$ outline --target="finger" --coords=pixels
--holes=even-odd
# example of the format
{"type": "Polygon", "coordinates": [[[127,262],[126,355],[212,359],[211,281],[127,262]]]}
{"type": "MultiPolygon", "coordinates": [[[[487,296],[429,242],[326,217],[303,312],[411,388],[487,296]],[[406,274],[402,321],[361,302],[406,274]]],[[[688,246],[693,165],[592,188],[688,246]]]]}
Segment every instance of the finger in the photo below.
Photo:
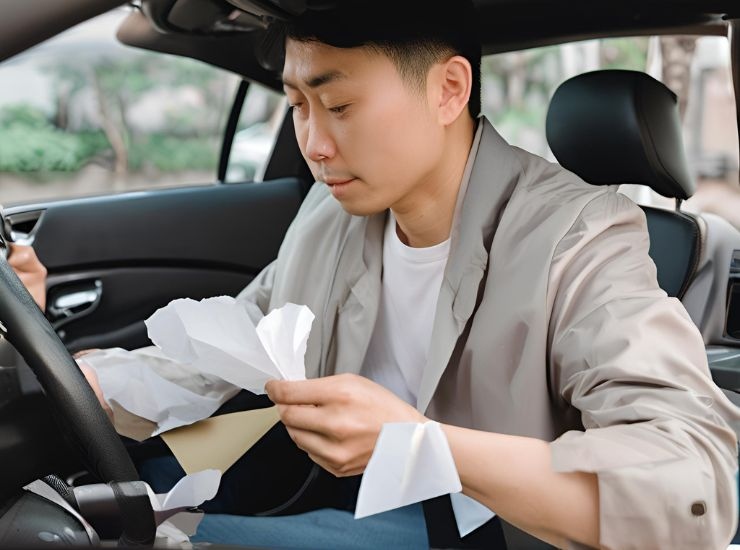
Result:
{"type": "Polygon", "coordinates": [[[325,460],[326,459],[325,454],[326,450],[331,444],[327,439],[320,434],[315,432],[289,427],[287,427],[288,434],[297,446],[309,454],[313,454],[318,456],[325,460]]]}
{"type": "Polygon", "coordinates": [[[18,268],[25,266],[30,262],[31,256],[29,252],[28,247],[23,247],[16,245],[11,245],[10,252],[8,258],[8,260],[11,266],[18,268]]]}
{"type": "Polygon", "coordinates": [[[345,445],[334,443],[321,435],[314,432],[297,429],[288,429],[289,433],[294,442],[310,456],[312,460],[335,475],[340,476],[354,475],[363,472],[368,459],[355,454],[345,445]]]}
{"type": "Polygon", "coordinates": [[[308,457],[322,468],[336,477],[347,477],[359,475],[363,473],[366,467],[346,468],[337,469],[325,461],[320,457],[309,454],[308,457]]]}
{"type": "Polygon", "coordinates": [[[282,422],[288,427],[320,433],[325,433],[328,431],[327,420],[327,414],[322,408],[311,405],[290,405],[278,404],[278,410],[282,422]]]}
{"type": "Polygon", "coordinates": [[[99,351],[98,347],[97,348],[89,349],[81,350],[72,355],[74,359],[79,359],[85,356],[94,352],[99,351]]]}
{"type": "Polygon", "coordinates": [[[267,383],[266,390],[270,399],[276,404],[311,405],[319,405],[326,402],[331,399],[331,388],[333,384],[331,377],[326,378],[296,381],[287,381],[273,380],[267,383]]]}

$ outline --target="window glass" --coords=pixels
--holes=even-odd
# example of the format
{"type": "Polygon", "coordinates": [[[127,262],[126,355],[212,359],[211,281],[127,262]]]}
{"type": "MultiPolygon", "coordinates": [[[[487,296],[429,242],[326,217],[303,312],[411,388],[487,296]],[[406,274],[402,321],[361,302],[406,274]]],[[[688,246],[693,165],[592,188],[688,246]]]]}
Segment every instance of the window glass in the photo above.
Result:
{"type": "Polygon", "coordinates": [[[236,76],[190,59],[127,48],[116,41],[114,33],[130,8],[120,8],[84,23],[0,65],[0,202],[5,204],[173,186],[215,182],[223,130],[238,81],[236,76]]]}
{"type": "MultiPolygon", "coordinates": [[[[738,135],[731,75],[729,43],[725,37],[662,36],[595,40],[489,56],[483,60],[483,112],[510,143],[555,161],[547,145],[545,134],[545,119],[550,98],[559,84],[571,77],[591,70],[615,68],[645,71],[663,82],[677,94],[684,131],[684,142],[689,165],[698,185],[697,194],[684,206],[690,210],[719,213],[740,227],[740,214],[735,221],[728,205],[740,213],[740,189],[738,185],[738,135]]],[[[663,198],[644,187],[623,186],[623,191],[639,202],[658,206],[673,207],[673,201],[663,198]]]]}
{"type": "Polygon", "coordinates": [[[231,147],[225,181],[228,183],[250,181],[261,181],[263,171],[269,158],[275,138],[286,113],[287,103],[284,95],[252,82],[248,90],[231,147]]]}

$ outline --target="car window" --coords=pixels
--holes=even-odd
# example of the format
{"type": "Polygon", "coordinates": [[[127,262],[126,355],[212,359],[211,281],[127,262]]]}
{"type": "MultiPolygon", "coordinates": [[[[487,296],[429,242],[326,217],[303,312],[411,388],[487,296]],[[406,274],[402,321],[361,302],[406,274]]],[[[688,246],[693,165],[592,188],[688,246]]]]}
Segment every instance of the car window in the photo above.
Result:
{"type": "Polygon", "coordinates": [[[0,202],[5,204],[215,182],[223,132],[239,78],[235,75],[193,60],[125,47],[116,41],[114,32],[130,8],[120,8],[82,24],[0,65],[0,202]]]}
{"type": "Polygon", "coordinates": [[[239,119],[230,150],[225,178],[225,183],[230,183],[250,181],[262,181],[262,175],[271,152],[278,131],[286,113],[287,103],[284,95],[255,83],[250,83],[240,114],[239,119]]]}
{"type": "MultiPolygon", "coordinates": [[[[597,69],[627,69],[644,71],[662,81],[678,95],[684,133],[685,147],[690,167],[698,185],[697,195],[684,205],[689,210],[718,213],[740,227],[740,216],[736,220],[731,210],[740,212],[740,189],[738,185],[738,136],[730,64],[730,48],[726,37],[659,36],[594,40],[488,56],[483,60],[483,111],[508,142],[555,161],[547,145],[545,134],[545,119],[550,98],[559,84],[572,76],[597,69]]],[[[621,190],[640,203],[671,208],[674,202],[658,195],[645,187],[623,186],[621,190]]]]}

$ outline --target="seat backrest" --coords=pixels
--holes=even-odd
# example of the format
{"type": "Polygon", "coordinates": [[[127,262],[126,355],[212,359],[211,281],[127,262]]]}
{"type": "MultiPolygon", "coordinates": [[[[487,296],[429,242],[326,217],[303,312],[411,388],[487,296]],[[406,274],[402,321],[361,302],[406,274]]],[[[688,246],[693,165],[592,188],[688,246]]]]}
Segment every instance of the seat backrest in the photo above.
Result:
{"type": "MultiPolygon", "coordinates": [[[[689,198],[696,188],[688,170],[684,150],[676,96],[660,82],[643,73],[632,71],[606,70],[582,74],[565,82],[556,90],[549,107],[546,126],[548,143],[560,164],[594,185],[635,184],[646,185],[662,195],[680,200],[689,198]]],[[[696,217],[680,212],[644,207],[650,239],[650,255],[656,265],[659,285],[671,296],[683,297],[695,276],[701,255],[702,225],[696,217]]]]}
{"type": "Polygon", "coordinates": [[[650,239],[650,247],[649,254],[656,266],[658,282],[661,288],[670,296],[683,298],[696,274],[702,254],[702,238],[700,221],[694,216],[680,212],[668,211],[663,209],[641,206],[645,213],[650,239]]]}

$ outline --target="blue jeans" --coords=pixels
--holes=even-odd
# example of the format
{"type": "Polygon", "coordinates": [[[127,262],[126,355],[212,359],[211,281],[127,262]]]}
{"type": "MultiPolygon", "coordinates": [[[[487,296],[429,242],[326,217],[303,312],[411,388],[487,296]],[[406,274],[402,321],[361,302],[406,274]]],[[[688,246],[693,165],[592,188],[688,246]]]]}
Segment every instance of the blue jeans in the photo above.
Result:
{"type": "Polygon", "coordinates": [[[207,514],[203,519],[195,536],[191,537],[192,542],[207,542],[231,545],[278,548],[365,549],[387,548],[410,549],[429,549],[425,522],[422,506],[418,504],[361,519],[356,521],[351,512],[332,509],[324,509],[293,516],[271,517],[254,517],[207,514]]]}

